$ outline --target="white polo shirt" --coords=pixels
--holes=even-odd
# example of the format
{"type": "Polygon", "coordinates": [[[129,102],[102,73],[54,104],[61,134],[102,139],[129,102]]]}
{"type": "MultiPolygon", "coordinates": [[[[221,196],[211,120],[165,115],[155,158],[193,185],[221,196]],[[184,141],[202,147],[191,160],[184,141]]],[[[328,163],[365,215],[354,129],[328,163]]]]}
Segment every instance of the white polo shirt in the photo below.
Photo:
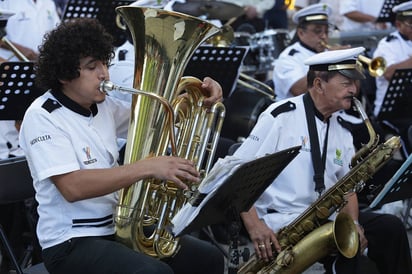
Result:
{"type": "MultiPolygon", "coordinates": [[[[303,101],[303,94],[271,105],[260,116],[256,125],[246,140],[236,151],[234,157],[248,159],[283,150],[295,146],[301,145],[302,147],[298,155],[280,174],[258,199],[255,204],[259,218],[263,218],[267,225],[272,229],[276,231],[290,223],[313,203],[317,199],[319,194],[315,191],[315,184],[313,180],[314,173],[312,163],[310,142],[303,101]],[[268,210],[274,210],[278,213],[268,213],[268,210]]],[[[349,165],[352,157],[355,153],[351,133],[340,125],[338,121],[339,116],[336,112],[330,117],[325,174],[324,179],[326,190],[332,186],[349,171],[349,165]]],[[[315,117],[319,140],[319,145],[322,152],[328,124],[315,117]]]]}
{"type": "Polygon", "coordinates": [[[61,93],[57,93],[58,99],[50,92],[46,92],[45,94],[36,99],[28,109],[25,116],[20,133],[20,143],[26,155],[33,179],[34,187],[36,191],[36,198],[39,204],[38,209],[39,217],[37,231],[38,237],[42,248],[50,247],[74,237],[89,236],[109,235],[114,233],[113,213],[116,205],[116,192],[100,197],[73,202],[67,202],[50,179],[51,176],[62,174],[81,169],[111,168],[117,165],[118,153],[116,137],[126,137],[130,112],[130,108],[127,103],[107,96],[105,101],[92,107],[93,113],[82,108],[61,93]]]}
{"type": "Polygon", "coordinates": [[[304,64],[304,60],[316,54],[316,52],[308,48],[303,46],[300,42],[296,42],[283,50],[274,64],[273,77],[274,86],[275,88],[276,100],[279,101],[283,99],[289,98],[295,96],[289,91],[293,84],[306,75],[310,67],[304,64]]]}
{"type": "Polygon", "coordinates": [[[360,23],[362,22],[357,22],[346,17],[345,14],[351,12],[355,11],[367,14],[377,18],[379,15],[384,4],[385,0],[339,0],[340,4],[340,13],[343,17],[343,21],[340,30],[343,31],[351,31],[360,32],[370,29],[375,29],[374,24],[370,22],[360,23]]]}
{"type": "MultiPolygon", "coordinates": [[[[388,67],[394,64],[404,61],[412,56],[412,41],[406,40],[402,37],[397,30],[386,37],[382,38],[379,42],[375,51],[374,50],[373,58],[379,57],[383,57],[386,62],[386,66],[388,67]]],[[[374,103],[374,115],[377,116],[381,108],[389,83],[383,76],[379,77],[376,77],[376,84],[377,88],[376,93],[376,97],[374,103]]]]}

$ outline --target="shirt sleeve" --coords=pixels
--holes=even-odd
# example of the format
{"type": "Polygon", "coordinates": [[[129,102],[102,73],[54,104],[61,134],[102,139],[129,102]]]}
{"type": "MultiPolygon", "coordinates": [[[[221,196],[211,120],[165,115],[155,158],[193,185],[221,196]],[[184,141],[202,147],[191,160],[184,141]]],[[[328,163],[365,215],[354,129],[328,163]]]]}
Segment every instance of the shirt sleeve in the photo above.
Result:
{"type": "Polygon", "coordinates": [[[30,116],[26,114],[20,132],[20,144],[24,151],[27,158],[30,163],[31,172],[34,179],[40,181],[54,175],[62,174],[80,169],[70,138],[61,130],[56,125],[45,110],[34,109],[29,111],[30,116]]]}
{"type": "Polygon", "coordinates": [[[276,93],[280,98],[285,98],[290,97],[290,90],[293,84],[303,77],[307,74],[307,67],[303,63],[304,57],[301,56],[301,53],[298,52],[293,55],[281,55],[275,63],[273,74],[273,80],[275,85],[276,93]]]}

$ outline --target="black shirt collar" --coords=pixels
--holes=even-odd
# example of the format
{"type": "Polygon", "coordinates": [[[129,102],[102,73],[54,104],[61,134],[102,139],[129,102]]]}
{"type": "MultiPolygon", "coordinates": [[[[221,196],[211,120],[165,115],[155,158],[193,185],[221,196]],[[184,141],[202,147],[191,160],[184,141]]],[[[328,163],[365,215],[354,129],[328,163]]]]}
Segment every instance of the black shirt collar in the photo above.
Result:
{"type": "Polygon", "coordinates": [[[310,93],[308,93],[309,97],[313,104],[314,111],[315,117],[316,117],[321,120],[321,121],[326,122],[330,119],[329,118],[325,119],[324,115],[318,110],[313,102],[313,99],[311,98],[310,93]]]}
{"type": "Polygon", "coordinates": [[[315,49],[311,47],[299,40],[300,45],[305,48],[315,53],[318,53],[315,49]]]}
{"type": "Polygon", "coordinates": [[[407,37],[398,31],[401,38],[406,41],[410,41],[407,37]]]}
{"type": "Polygon", "coordinates": [[[98,109],[96,104],[92,104],[90,108],[91,109],[86,109],[81,106],[77,103],[68,97],[62,92],[57,92],[53,90],[51,90],[52,95],[63,105],[69,109],[81,115],[88,117],[89,117],[91,113],[93,116],[96,116],[98,112],[98,109]]]}

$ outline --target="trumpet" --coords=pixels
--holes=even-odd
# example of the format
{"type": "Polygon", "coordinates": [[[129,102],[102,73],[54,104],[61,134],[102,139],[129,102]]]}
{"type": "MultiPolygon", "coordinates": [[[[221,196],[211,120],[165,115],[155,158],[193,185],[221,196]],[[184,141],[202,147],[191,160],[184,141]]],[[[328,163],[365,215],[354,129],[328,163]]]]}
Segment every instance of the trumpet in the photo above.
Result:
{"type": "MultiPolygon", "coordinates": [[[[372,59],[367,57],[363,55],[358,55],[358,60],[362,63],[368,66],[368,70],[369,74],[373,77],[379,77],[383,75],[385,73],[386,69],[386,60],[382,57],[376,57],[372,59]]],[[[332,46],[328,44],[324,41],[321,41],[322,46],[323,46],[328,49],[334,48],[332,46]]]]}
{"type": "Polygon", "coordinates": [[[358,60],[367,65],[368,67],[369,74],[374,77],[379,77],[383,75],[385,73],[386,69],[386,60],[382,57],[376,57],[372,59],[362,55],[358,55],[358,60]]]}

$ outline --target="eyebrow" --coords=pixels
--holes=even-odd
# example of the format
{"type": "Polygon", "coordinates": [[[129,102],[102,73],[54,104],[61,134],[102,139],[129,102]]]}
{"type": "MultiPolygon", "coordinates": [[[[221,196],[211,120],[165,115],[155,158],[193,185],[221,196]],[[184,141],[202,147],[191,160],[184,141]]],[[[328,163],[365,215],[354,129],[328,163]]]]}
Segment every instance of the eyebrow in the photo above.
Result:
{"type": "Polygon", "coordinates": [[[83,63],[79,64],[82,66],[86,66],[92,63],[97,61],[97,59],[93,58],[90,59],[90,60],[82,64],[83,63]]]}

